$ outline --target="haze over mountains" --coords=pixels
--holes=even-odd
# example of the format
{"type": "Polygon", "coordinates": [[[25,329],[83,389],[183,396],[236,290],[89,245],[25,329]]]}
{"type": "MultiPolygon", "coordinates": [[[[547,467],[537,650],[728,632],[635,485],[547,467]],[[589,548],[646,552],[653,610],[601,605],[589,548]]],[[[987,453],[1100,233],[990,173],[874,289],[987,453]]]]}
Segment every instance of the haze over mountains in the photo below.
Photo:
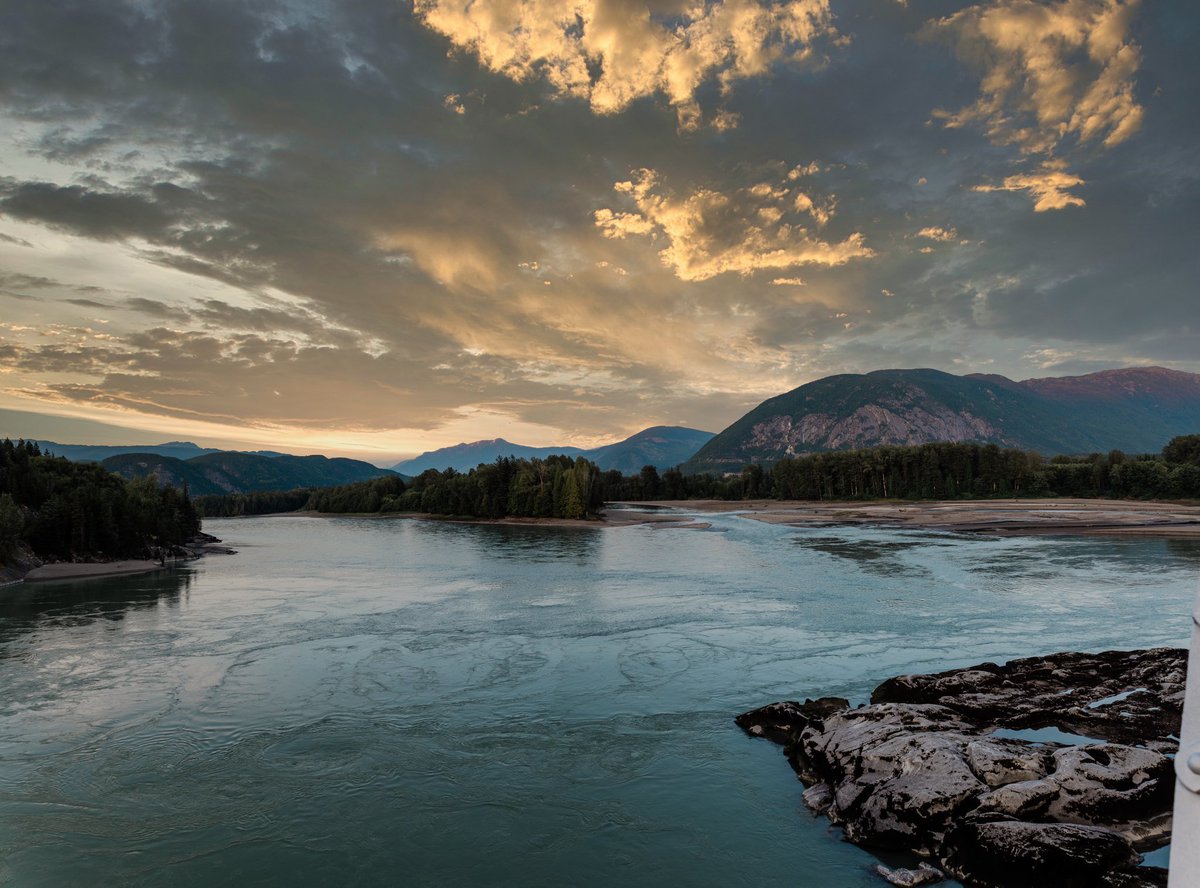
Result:
{"type": "Polygon", "coordinates": [[[361,461],[317,455],[297,456],[283,454],[272,456],[227,451],[203,454],[186,460],[149,453],[128,453],[109,457],[101,461],[102,466],[129,479],[156,476],[161,484],[181,487],[186,483],[190,492],[195,495],[281,491],[300,488],[336,486],[396,474],[361,461]]]}
{"type": "Polygon", "coordinates": [[[111,445],[63,444],[48,440],[35,440],[43,452],[62,457],[72,461],[100,462],[109,457],[132,453],[151,454],[185,460],[199,456],[227,452],[245,452],[264,457],[277,457],[285,454],[275,451],[225,451],[218,448],[206,448],[189,441],[173,441],[155,445],[111,445]]]}
{"type": "Polygon", "coordinates": [[[588,450],[571,447],[530,447],[509,442],[502,438],[461,444],[424,453],[415,458],[398,463],[392,468],[401,473],[414,476],[430,468],[441,470],[448,468],[465,471],[501,457],[512,456],[531,459],[560,454],[586,457],[603,470],[619,470],[626,474],[634,474],[649,464],[661,470],[676,466],[688,459],[713,437],[713,433],[681,427],[656,426],[644,430],[622,441],[588,450]]]}
{"type": "Polygon", "coordinates": [[[1150,366],[1016,382],[1000,375],[972,374],[961,377],[933,369],[889,370],[825,377],[763,402],[719,434],[674,426],[653,426],[619,442],[588,450],[567,446],[529,447],[497,438],[433,450],[384,470],[360,460],[288,455],[269,451],[251,453],[215,450],[180,441],[138,446],[65,445],[41,440],[42,449],[75,460],[95,460],[128,478],[156,474],[165,483],[184,484],[195,494],[266,491],[345,484],[398,472],[411,477],[429,469],[466,471],[500,457],[541,458],[554,454],[583,456],[605,469],[634,475],[648,464],[662,470],[679,465],[686,473],[739,471],[749,463],[771,464],[787,456],[886,445],[909,445],[943,441],[979,442],[1037,451],[1046,456],[1123,450],[1129,453],[1157,453],[1172,436],[1200,432],[1200,375],[1150,366]]]}
{"type": "Polygon", "coordinates": [[[943,441],[968,441],[1034,450],[1044,455],[1091,453],[1119,449],[1132,453],[1157,453],[1172,436],[1200,432],[1200,375],[1154,367],[1102,371],[1082,376],[1033,379],[1018,382],[996,375],[957,376],[932,369],[888,370],[825,377],[763,402],[712,439],[682,466],[685,472],[733,472],[752,462],[770,464],[791,455],[886,445],[909,445],[943,441]]]}

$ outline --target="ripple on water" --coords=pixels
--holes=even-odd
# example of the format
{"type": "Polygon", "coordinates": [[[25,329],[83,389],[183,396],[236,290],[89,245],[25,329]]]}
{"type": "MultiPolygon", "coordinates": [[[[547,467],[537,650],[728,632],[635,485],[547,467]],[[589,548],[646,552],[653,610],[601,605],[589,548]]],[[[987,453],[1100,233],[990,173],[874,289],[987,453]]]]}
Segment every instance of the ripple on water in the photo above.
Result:
{"type": "Polygon", "coordinates": [[[775,746],[749,741],[730,721],[735,713],[777,699],[836,694],[861,702],[884,677],[1053,651],[1185,643],[1200,547],[1152,541],[981,538],[866,529],[804,531],[714,514],[703,518],[722,533],[658,533],[642,528],[589,531],[356,520],[252,519],[211,523],[243,556],[202,561],[184,575],[119,579],[0,601],[0,882],[22,886],[274,884],[465,884],[580,885],[743,884],[749,859],[757,881],[805,886],[874,886],[870,854],[831,838],[826,825],[803,814],[798,787],[775,746]]]}

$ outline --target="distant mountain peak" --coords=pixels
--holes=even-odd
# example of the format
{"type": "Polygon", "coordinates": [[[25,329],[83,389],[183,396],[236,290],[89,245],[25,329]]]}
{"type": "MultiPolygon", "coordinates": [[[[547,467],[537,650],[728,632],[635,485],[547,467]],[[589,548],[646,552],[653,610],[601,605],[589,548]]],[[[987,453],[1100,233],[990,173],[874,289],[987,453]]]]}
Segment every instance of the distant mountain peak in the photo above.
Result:
{"type": "Polygon", "coordinates": [[[512,443],[502,438],[460,444],[428,452],[396,464],[394,470],[411,476],[431,468],[442,470],[450,467],[463,472],[501,457],[542,458],[552,455],[582,456],[595,462],[603,470],[615,469],[634,474],[647,464],[663,469],[678,465],[693,455],[713,435],[708,432],[674,426],[655,426],[643,430],[621,441],[588,450],[569,446],[534,447],[512,443]]]}
{"type": "Polygon", "coordinates": [[[843,374],[816,380],[763,402],[706,444],[684,468],[689,471],[735,471],[749,463],[771,463],[792,455],[884,445],[907,445],[946,441],[969,441],[1036,450],[1045,454],[1102,452],[1116,448],[1132,452],[1158,452],[1172,436],[1200,431],[1200,375],[1158,367],[1133,367],[1069,377],[1051,377],[1017,382],[995,374],[956,375],[929,368],[879,370],[864,374],[843,374]]]}

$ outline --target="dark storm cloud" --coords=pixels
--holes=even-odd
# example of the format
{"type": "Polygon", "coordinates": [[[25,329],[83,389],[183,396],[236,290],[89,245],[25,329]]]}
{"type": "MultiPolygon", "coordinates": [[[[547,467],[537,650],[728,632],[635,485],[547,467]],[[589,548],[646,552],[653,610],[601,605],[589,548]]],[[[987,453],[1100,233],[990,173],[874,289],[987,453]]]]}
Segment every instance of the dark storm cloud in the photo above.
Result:
{"type": "Polygon", "coordinates": [[[160,232],[173,220],[157,204],[140,196],[124,193],[101,193],[79,186],[61,187],[41,182],[0,184],[0,211],[16,219],[41,222],[86,236],[104,240],[125,238],[151,232],[160,232]]]}
{"type": "MultiPolygon", "coordinates": [[[[1149,4],[1134,8],[1113,46],[1136,46],[1140,67],[1112,89],[1143,112],[1139,130],[1109,146],[1071,137],[1065,173],[1083,181],[1068,190],[1087,205],[1037,213],[1026,182],[1049,170],[994,124],[1018,117],[1028,72],[990,47],[984,13],[1011,15],[1018,4],[832,2],[795,5],[818,25],[759,73],[734,73],[737,55],[707,44],[698,80],[672,87],[653,69],[608,55],[608,82],[511,76],[496,62],[505,34],[486,51],[458,40],[463,5],[422,3],[420,15],[398,2],[54,2],[6,10],[0,33],[0,102],[25,129],[19,152],[74,169],[72,180],[11,176],[0,183],[0,214],[100,241],[132,243],[142,261],[241,291],[242,297],[167,299],[150,288],[119,300],[129,316],[180,329],[124,338],[105,355],[80,352],[77,372],[96,377],[54,387],[53,397],[219,421],[293,424],[434,427],[460,409],[482,406],[565,429],[598,434],[628,430],[632,417],[721,427],[758,397],[829,372],[895,362],[970,371],[985,341],[998,370],[1020,375],[1049,338],[1101,356],[1063,360],[1195,362],[1180,343],[1196,329],[1196,252],[1188,242],[1200,201],[1197,119],[1189,110],[1199,71],[1186,36],[1195,16],[1149,4]],[[978,106],[987,58],[1008,65],[1010,116],[978,106]],[[652,170],[654,188],[613,190],[652,170]],[[938,109],[964,117],[953,129],[938,109]]],[[[576,34],[543,33],[537,56],[568,66],[591,51],[576,34]]],[[[26,367],[65,368],[67,352],[24,351],[26,367]]],[[[1073,4],[1093,16],[1120,9],[1107,0],[1073,4]]],[[[1084,108],[1089,72],[1068,75],[1081,91],[1071,108],[1084,108]]],[[[674,51],[648,30],[648,59],[674,51]]]]}

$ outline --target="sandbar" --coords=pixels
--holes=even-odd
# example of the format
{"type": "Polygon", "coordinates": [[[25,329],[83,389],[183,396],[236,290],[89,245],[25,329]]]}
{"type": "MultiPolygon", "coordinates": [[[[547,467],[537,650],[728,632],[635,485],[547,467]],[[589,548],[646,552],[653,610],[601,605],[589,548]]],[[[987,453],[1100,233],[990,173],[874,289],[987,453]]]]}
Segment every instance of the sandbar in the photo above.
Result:
{"type": "Polygon", "coordinates": [[[1056,498],[936,501],[867,501],[849,502],[760,500],[738,501],[705,500],[665,501],[636,504],[698,512],[735,513],[754,520],[800,527],[841,526],[873,526],[998,534],[1071,534],[1200,538],[1200,504],[1093,499],[1056,498]]]}
{"type": "Polygon", "coordinates": [[[47,564],[29,571],[24,577],[25,582],[80,579],[106,576],[127,575],[151,572],[175,565],[176,561],[169,561],[164,564],[154,560],[122,560],[122,561],[79,563],[67,562],[47,564]]]}

